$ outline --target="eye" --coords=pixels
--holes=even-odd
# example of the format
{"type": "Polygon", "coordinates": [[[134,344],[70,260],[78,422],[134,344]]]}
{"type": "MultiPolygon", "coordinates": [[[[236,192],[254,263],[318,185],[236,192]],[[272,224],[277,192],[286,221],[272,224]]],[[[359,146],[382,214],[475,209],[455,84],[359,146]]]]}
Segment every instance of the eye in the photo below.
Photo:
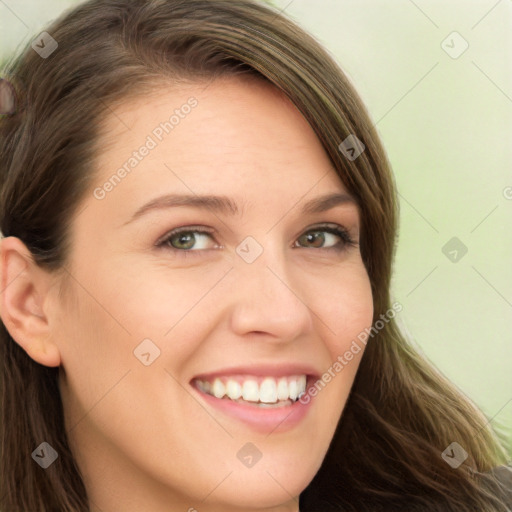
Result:
{"type": "Polygon", "coordinates": [[[331,225],[321,225],[309,230],[299,237],[297,241],[304,245],[313,244],[308,248],[316,248],[341,251],[350,246],[353,247],[358,245],[352,238],[347,230],[341,226],[333,224],[331,225]]]}
{"type": "Polygon", "coordinates": [[[160,247],[166,247],[172,250],[183,252],[188,252],[196,250],[207,250],[207,240],[208,238],[212,239],[212,231],[192,226],[187,226],[185,227],[177,228],[169,233],[162,239],[155,244],[160,247]]]}
{"type": "MultiPolygon", "coordinates": [[[[187,253],[205,251],[217,248],[223,248],[219,246],[208,247],[208,239],[213,240],[213,230],[207,229],[203,227],[193,226],[185,226],[175,229],[167,234],[154,244],[155,246],[170,250],[176,253],[187,255],[187,253]]],[[[332,224],[328,225],[321,225],[307,231],[297,239],[296,244],[300,242],[300,245],[293,245],[296,247],[341,251],[350,246],[357,246],[357,244],[351,237],[348,231],[340,225],[332,224]]]]}

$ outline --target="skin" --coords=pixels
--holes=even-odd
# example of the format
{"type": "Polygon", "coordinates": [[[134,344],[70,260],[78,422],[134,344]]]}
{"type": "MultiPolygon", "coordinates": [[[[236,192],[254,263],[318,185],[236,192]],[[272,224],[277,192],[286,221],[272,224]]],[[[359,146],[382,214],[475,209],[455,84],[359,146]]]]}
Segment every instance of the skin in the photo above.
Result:
{"type": "Polygon", "coordinates": [[[344,203],[322,213],[304,214],[299,209],[306,201],[333,192],[348,193],[313,130],[289,100],[269,84],[238,78],[223,78],[210,83],[161,89],[149,98],[127,100],[105,119],[94,186],[101,187],[171,112],[195,96],[199,104],[101,201],[88,193],[71,224],[71,252],[63,273],[49,273],[35,265],[23,242],[10,236],[1,243],[2,319],[15,340],[40,364],[60,367],[60,385],[69,440],[85,482],[93,511],[119,512],[183,510],[205,512],[266,511],[297,512],[299,495],[319,469],[340,417],[358,367],[363,350],[311,401],[309,413],[298,425],[286,431],[260,432],[196,399],[189,382],[196,375],[243,364],[305,363],[322,373],[346,350],[361,331],[371,326],[373,310],[370,282],[357,244],[333,251],[340,238],[318,229],[326,239],[315,244],[300,236],[321,222],[344,226],[358,242],[361,214],[356,204],[344,203]],[[185,206],[153,210],[129,222],[137,209],[156,197],[170,193],[227,195],[240,207],[237,215],[185,206]],[[215,233],[198,237],[187,255],[183,250],[154,246],[157,241],[176,227],[193,225],[211,227],[215,233]],[[250,265],[237,254],[236,247],[249,235],[263,247],[263,253],[250,265]],[[147,337],[160,349],[160,356],[147,367],[134,356],[133,350],[147,337]],[[263,457],[249,469],[235,455],[248,441],[258,447],[263,457]]]}

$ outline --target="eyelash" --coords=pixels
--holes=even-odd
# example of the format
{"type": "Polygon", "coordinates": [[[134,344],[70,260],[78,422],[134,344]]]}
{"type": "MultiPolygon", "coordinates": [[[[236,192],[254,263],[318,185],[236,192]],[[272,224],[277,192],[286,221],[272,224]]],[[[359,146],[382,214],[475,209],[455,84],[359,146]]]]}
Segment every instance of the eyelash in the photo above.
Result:
{"type": "MultiPolygon", "coordinates": [[[[209,230],[196,226],[185,226],[174,229],[156,242],[155,246],[165,249],[170,250],[175,253],[179,253],[184,256],[188,256],[192,253],[201,253],[207,251],[216,249],[178,249],[170,245],[170,241],[176,236],[183,233],[187,234],[194,233],[213,235],[213,230],[209,230]]],[[[304,235],[312,233],[325,232],[338,236],[341,240],[341,242],[331,247],[319,247],[320,250],[334,251],[339,253],[350,247],[355,247],[359,244],[354,241],[347,230],[341,226],[334,224],[330,225],[324,224],[309,229],[301,234],[299,238],[304,235]]],[[[302,247],[306,249],[316,249],[313,247],[302,247]]],[[[196,257],[201,254],[195,254],[196,257]]]]}

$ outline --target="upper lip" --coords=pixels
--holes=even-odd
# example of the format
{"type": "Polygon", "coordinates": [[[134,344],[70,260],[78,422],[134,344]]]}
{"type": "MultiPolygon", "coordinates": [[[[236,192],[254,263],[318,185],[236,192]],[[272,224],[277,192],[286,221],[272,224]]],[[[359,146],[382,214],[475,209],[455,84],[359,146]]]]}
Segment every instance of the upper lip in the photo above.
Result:
{"type": "Polygon", "coordinates": [[[318,378],[320,373],[310,365],[304,364],[295,364],[287,362],[287,363],[268,365],[256,365],[234,366],[196,375],[192,380],[198,379],[201,380],[210,380],[219,377],[226,377],[232,375],[250,375],[264,377],[264,376],[277,377],[275,378],[296,375],[305,375],[309,377],[313,377],[318,378]]]}

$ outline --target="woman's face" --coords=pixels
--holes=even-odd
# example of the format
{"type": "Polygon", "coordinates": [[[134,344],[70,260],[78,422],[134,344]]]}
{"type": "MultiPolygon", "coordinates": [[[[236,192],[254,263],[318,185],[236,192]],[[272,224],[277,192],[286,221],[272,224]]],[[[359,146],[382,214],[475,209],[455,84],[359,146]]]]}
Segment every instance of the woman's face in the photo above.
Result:
{"type": "Polygon", "coordinates": [[[320,467],[347,399],[363,351],[358,352],[308,403],[294,400],[305,385],[309,387],[343,355],[360,332],[371,326],[373,311],[370,283],[358,247],[360,220],[357,204],[348,200],[320,201],[330,194],[348,194],[317,137],[296,108],[270,84],[231,78],[214,81],[210,85],[180,86],[115,108],[104,126],[95,184],[72,223],[71,254],[67,265],[69,293],[55,296],[55,339],[61,354],[60,383],[70,441],[94,507],[105,511],[160,510],[239,510],[245,507],[296,511],[298,496],[320,467]],[[354,245],[331,228],[346,230],[354,245]]]}

